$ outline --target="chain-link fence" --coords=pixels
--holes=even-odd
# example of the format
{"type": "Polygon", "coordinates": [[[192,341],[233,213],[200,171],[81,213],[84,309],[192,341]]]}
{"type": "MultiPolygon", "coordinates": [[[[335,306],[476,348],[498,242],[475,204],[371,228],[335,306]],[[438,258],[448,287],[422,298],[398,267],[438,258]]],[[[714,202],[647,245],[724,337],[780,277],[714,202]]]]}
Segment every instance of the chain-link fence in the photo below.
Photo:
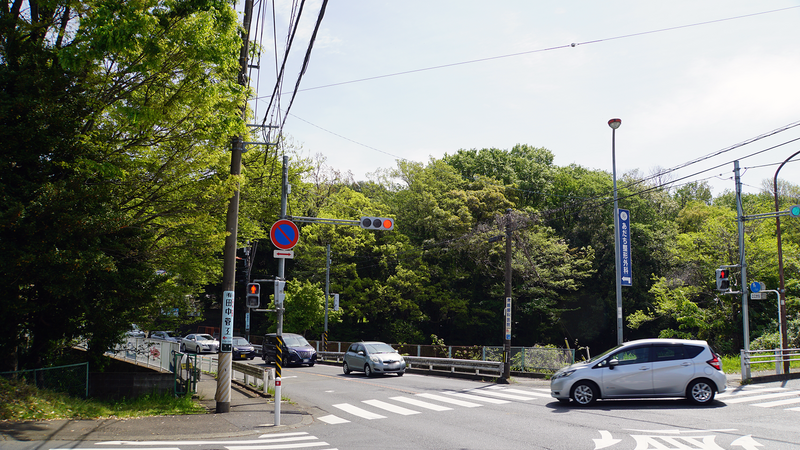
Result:
{"type": "Polygon", "coordinates": [[[61,366],[37,369],[25,370],[10,372],[0,372],[0,376],[12,379],[20,379],[24,380],[29,384],[34,385],[39,389],[44,389],[58,392],[62,392],[74,397],[88,398],[88,385],[89,363],[83,363],[61,366]]]}

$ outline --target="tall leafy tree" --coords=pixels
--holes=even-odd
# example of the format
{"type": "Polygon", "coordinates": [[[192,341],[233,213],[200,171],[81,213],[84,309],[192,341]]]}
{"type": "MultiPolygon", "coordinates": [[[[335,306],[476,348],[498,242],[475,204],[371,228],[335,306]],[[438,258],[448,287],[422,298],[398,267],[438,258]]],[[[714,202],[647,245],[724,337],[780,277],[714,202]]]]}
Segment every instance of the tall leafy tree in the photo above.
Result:
{"type": "Polygon", "coordinates": [[[19,355],[21,366],[37,366],[72,339],[87,338],[92,354],[99,355],[133,322],[145,322],[177,307],[186,310],[185,298],[219,273],[215,255],[225,239],[221,219],[234,182],[226,175],[228,136],[244,131],[239,108],[246,94],[236,82],[239,41],[235,12],[227,2],[210,0],[148,0],[133,2],[56,0],[52,1],[17,0],[2,4],[0,60],[0,125],[3,149],[0,170],[0,250],[6,256],[1,263],[3,312],[13,325],[3,329],[2,353],[19,355]]]}

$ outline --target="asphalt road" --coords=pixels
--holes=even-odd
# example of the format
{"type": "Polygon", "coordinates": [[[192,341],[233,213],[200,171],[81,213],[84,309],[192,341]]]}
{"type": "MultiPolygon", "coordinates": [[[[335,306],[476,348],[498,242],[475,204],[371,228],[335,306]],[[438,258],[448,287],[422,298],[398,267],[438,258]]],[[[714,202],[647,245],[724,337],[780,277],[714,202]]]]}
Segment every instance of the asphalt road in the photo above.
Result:
{"type": "Polygon", "coordinates": [[[541,380],[517,379],[515,384],[503,385],[465,380],[407,374],[403,377],[389,376],[367,378],[360,374],[345,375],[335,365],[284,370],[284,393],[313,413],[314,421],[307,431],[341,449],[393,448],[448,449],[528,448],[533,449],[745,449],[800,449],[800,380],[744,386],[733,384],[712,405],[705,407],[694,406],[682,399],[602,401],[589,408],[562,405],[549,396],[549,384],[541,380]],[[445,411],[414,403],[420,401],[450,408],[445,411]],[[447,403],[451,399],[465,400],[471,405],[447,403]]]}
{"type": "MultiPolygon", "coordinates": [[[[696,407],[681,399],[602,401],[589,408],[562,405],[550,397],[548,382],[541,380],[516,379],[514,384],[506,385],[452,378],[407,374],[402,377],[390,375],[367,378],[361,373],[344,375],[339,366],[318,364],[313,367],[291,367],[283,369],[283,395],[292,399],[292,410],[302,411],[305,419],[296,426],[268,429],[256,434],[155,440],[136,439],[135,443],[120,441],[82,442],[79,447],[61,442],[36,442],[15,446],[0,441],[0,449],[90,448],[94,450],[118,450],[133,448],[144,450],[180,450],[359,449],[585,449],[640,450],[733,449],[737,450],[800,449],[800,380],[739,386],[736,382],[710,406],[696,407]]],[[[257,359],[251,363],[264,365],[257,359]]]]}

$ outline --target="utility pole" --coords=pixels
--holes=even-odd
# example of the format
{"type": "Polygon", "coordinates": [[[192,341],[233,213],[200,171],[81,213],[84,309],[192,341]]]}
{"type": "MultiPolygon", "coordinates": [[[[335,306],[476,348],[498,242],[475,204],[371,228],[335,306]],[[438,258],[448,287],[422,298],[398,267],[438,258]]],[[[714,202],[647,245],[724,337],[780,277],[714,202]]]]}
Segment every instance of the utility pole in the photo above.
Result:
{"type": "Polygon", "coordinates": [[[739,250],[741,273],[741,296],[742,308],[744,349],[749,352],[750,349],[749,312],[745,254],[744,223],[745,217],[743,211],[741,197],[741,183],[739,162],[737,159],[734,163],[735,183],[739,242],[739,250]]]}
{"type": "MultiPolygon", "coordinates": [[[[226,228],[227,234],[223,254],[224,261],[223,276],[223,313],[220,337],[221,346],[218,358],[218,371],[217,388],[215,396],[217,413],[230,413],[232,355],[231,338],[234,304],[236,256],[236,249],[238,230],[239,190],[238,185],[229,203],[226,219],[226,228]]],[[[249,35],[253,6],[253,0],[245,0],[242,36],[242,47],[240,53],[240,70],[238,80],[240,85],[247,87],[247,65],[249,49],[249,35]]],[[[235,177],[241,174],[241,163],[245,140],[243,136],[232,137],[232,150],[230,175],[235,177]]],[[[241,106],[243,120],[246,116],[246,103],[241,106]]]]}
{"type": "Polygon", "coordinates": [[[501,382],[508,383],[510,380],[511,354],[511,327],[512,323],[511,319],[512,307],[512,263],[511,222],[511,215],[512,209],[508,208],[506,212],[505,237],[505,248],[506,252],[505,257],[505,324],[504,347],[504,372],[501,382]]]}

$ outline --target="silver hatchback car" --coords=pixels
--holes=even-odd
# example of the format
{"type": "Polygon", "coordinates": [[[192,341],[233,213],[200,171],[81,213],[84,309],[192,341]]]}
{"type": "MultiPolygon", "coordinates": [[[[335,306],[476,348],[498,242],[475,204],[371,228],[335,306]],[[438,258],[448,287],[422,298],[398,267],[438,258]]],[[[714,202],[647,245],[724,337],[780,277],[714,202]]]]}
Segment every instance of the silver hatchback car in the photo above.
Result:
{"type": "Polygon", "coordinates": [[[644,339],[625,343],[587,361],[571,365],[556,372],[551,379],[551,396],[563,403],[573,402],[582,406],[590,405],[598,399],[629,398],[684,397],[693,403],[703,405],[713,401],[715,394],[726,391],[727,378],[722,369],[721,359],[706,341],[673,339],[644,339]]]}
{"type": "Polygon", "coordinates": [[[404,358],[394,349],[388,344],[381,342],[360,342],[358,343],[353,343],[348,349],[343,358],[343,370],[344,374],[348,374],[352,371],[363,371],[367,377],[382,373],[394,373],[401,377],[405,372],[406,366],[404,358]]]}

